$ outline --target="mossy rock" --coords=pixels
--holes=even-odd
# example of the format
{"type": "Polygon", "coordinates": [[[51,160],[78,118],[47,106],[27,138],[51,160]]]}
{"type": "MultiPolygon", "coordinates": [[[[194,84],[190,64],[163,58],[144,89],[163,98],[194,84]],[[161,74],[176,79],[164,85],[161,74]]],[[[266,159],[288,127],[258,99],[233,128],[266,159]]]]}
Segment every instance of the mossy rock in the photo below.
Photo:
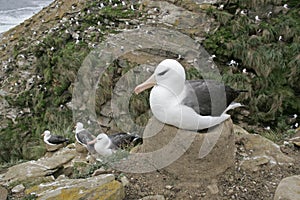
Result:
{"type": "Polygon", "coordinates": [[[114,180],[114,175],[109,174],[107,175],[101,175],[89,178],[83,179],[64,179],[59,181],[46,183],[44,184],[33,186],[25,191],[26,195],[34,193],[39,197],[36,199],[44,199],[53,200],[57,199],[72,200],[80,199],[115,200],[119,200],[124,199],[125,195],[123,185],[119,182],[114,180]]]}

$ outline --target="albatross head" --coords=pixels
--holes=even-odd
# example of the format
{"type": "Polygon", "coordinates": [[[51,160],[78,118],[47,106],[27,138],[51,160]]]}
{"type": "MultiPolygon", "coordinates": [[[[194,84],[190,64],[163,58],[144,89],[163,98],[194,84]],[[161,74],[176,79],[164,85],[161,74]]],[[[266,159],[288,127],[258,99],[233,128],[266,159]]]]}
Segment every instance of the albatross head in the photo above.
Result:
{"type": "Polygon", "coordinates": [[[77,122],[75,128],[76,129],[75,132],[77,133],[82,130],[83,130],[83,124],[81,122],[77,122]]]}
{"type": "Polygon", "coordinates": [[[89,144],[93,144],[97,143],[97,146],[99,146],[103,148],[107,148],[111,145],[111,141],[108,136],[104,133],[100,133],[95,139],[87,143],[89,144]]]}
{"type": "Polygon", "coordinates": [[[43,137],[44,135],[44,139],[47,139],[51,137],[51,134],[49,130],[45,130],[42,135],[43,137]]]}
{"type": "Polygon", "coordinates": [[[136,94],[142,93],[141,92],[156,85],[162,86],[172,90],[173,92],[177,93],[181,92],[184,86],[185,78],[186,80],[184,68],[182,66],[179,62],[173,59],[166,59],[161,62],[156,68],[152,76],[143,83],[137,86],[134,90],[136,94]]]}

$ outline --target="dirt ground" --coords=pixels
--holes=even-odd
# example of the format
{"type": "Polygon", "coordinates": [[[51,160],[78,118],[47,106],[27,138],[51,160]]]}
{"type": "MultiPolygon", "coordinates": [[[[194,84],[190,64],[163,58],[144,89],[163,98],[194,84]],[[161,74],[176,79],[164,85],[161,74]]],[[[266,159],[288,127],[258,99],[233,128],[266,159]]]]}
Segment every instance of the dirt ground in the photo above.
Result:
{"type": "Polygon", "coordinates": [[[199,178],[199,182],[191,183],[180,182],[177,177],[172,176],[163,170],[145,174],[125,174],[131,183],[126,188],[126,200],[135,200],[143,197],[157,194],[162,195],[167,199],[174,199],[178,200],[185,199],[224,200],[233,199],[256,200],[258,199],[269,200],[273,199],[277,186],[282,179],[289,176],[300,174],[300,148],[292,145],[286,146],[281,146],[282,152],[295,159],[294,165],[286,165],[282,166],[276,165],[271,166],[270,164],[260,166],[259,171],[245,171],[240,168],[240,163],[242,159],[241,144],[236,143],[235,166],[227,169],[225,172],[210,179],[203,179],[199,178]]]}

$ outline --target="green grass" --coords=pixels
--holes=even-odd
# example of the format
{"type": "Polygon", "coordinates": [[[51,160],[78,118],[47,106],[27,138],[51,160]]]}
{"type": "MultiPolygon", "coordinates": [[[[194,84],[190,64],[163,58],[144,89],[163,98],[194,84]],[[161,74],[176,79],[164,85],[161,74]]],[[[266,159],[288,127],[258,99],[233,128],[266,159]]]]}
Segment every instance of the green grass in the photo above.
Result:
{"type": "MultiPolygon", "coordinates": [[[[210,14],[214,16],[221,25],[218,30],[211,34],[207,34],[207,38],[203,43],[205,48],[212,54],[217,56],[217,63],[222,72],[225,82],[234,87],[240,89],[246,89],[249,91],[241,103],[247,105],[251,113],[250,118],[248,122],[252,124],[272,124],[280,128],[281,132],[290,128],[286,123],[283,127],[285,117],[300,112],[299,84],[300,70],[299,66],[300,58],[299,54],[300,50],[300,45],[299,41],[300,35],[300,27],[299,4],[294,1],[286,1],[291,9],[286,13],[281,13],[269,19],[264,19],[259,23],[255,23],[254,20],[247,16],[235,15],[228,21],[224,22],[224,19],[219,15],[225,12],[231,12],[230,7],[221,12],[219,11],[210,11],[210,14]],[[226,63],[232,59],[238,61],[239,65],[234,72],[226,63]],[[242,71],[245,68],[252,76],[243,74],[242,71]],[[279,36],[284,37],[283,41],[278,41],[279,36]]],[[[241,8],[254,9],[268,5],[269,2],[253,1],[239,1],[234,8],[241,8]]]]}
{"type": "MultiPolygon", "coordinates": [[[[66,23],[64,28],[56,32],[46,34],[37,46],[32,43],[28,44],[26,38],[21,38],[17,46],[13,47],[13,56],[16,57],[22,53],[36,56],[36,60],[33,67],[34,69],[33,74],[37,74],[43,78],[37,80],[31,90],[22,93],[16,96],[7,96],[6,99],[12,107],[20,108],[21,109],[25,107],[30,109],[30,113],[17,118],[16,123],[10,122],[7,128],[2,129],[0,133],[0,164],[14,163],[20,160],[27,160],[36,159],[42,156],[45,152],[41,134],[46,128],[54,133],[66,136],[74,141],[73,133],[70,132],[73,127],[73,120],[72,111],[66,108],[66,103],[71,102],[73,85],[76,79],[78,70],[81,66],[84,59],[91,52],[88,41],[98,43],[105,39],[105,35],[116,32],[115,27],[109,27],[108,25],[113,22],[117,28],[124,18],[132,18],[139,16],[139,12],[135,11],[119,6],[115,8],[108,4],[109,1],[86,1],[86,7],[82,10],[85,14],[80,20],[80,26],[76,27],[70,27],[70,24],[66,23]],[[66,31],[66,29],[84,31],[91,26],[96,26],[102,31],[90,34],[82,41],[76,44],[74,39],[66,31]],[[100,11],[97,6],[100,2],[104,2],[107,6],[100,11]],[[102,27],[97,25],[98,21],[102,23],[102,27]],[[62,104],[65,108],[60,108],[62,104]]],[[[108,81],[101,82],[101,87],[106,89],[112,87],[111,77],[115,78],[114,70],[106,73],[109,74],[108,81]]],[[[105,101],[110,98],[111,91],[109,89],[105,97],[105,101]]]]}

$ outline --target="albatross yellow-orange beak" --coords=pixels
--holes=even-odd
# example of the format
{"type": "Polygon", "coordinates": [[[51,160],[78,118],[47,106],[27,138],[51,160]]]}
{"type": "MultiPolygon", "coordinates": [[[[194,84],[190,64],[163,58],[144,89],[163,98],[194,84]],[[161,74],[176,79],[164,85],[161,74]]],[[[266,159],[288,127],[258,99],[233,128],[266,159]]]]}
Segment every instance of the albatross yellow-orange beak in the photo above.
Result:
{"type": "Polygon", "coordinates": [[[149,77],[146,81],[137,86],[134,90],[135,93],[138,94],[147,89],[153,87],[156,83],[155,77],[154,74],[153,75],[149,77]]]}

